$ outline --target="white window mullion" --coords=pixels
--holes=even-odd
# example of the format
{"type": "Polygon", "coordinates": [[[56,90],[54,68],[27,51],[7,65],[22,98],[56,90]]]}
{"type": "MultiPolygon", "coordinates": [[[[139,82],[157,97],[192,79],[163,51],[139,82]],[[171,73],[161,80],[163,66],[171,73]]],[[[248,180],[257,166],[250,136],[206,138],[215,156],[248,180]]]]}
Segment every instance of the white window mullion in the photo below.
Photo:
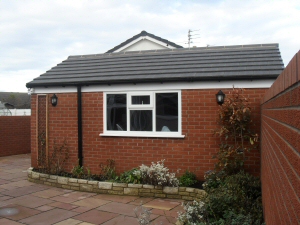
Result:
{"type": "Polygon", "coordinates": [[[178,91],[178,130],[179,134],[182,134],[182,102],[181,95],[181,91],[178,91]]]}
{"type": "Polygon", "coordinates": [[[127,98],[126,97],[127,101],[126,99],[127,103],[126,101],[127,109],[126,108],[127,112],[126,110],[127,113],[127,132],[130,132],[130,111],[129,106],[131,99],[130,100],[130,95],[128,94],[126,94],[127,98]]]}
{"type": "Polygon", "coordinates": [[[153,96],[153,116],[152,114],[153,118],[152,120],[153,122],[153,131],[151,131],[155,133],[156,131],[157,133],[156,128],[156,94],[154,91],[153,96]]]}

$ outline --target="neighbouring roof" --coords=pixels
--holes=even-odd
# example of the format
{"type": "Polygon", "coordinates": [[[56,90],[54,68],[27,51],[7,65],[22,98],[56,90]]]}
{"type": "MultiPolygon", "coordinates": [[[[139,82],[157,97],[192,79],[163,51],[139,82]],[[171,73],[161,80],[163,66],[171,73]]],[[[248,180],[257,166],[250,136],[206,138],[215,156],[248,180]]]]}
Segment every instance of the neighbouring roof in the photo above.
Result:
{"type": "Polygon", "coordinates": [[[176,48],[183,48],[183,47],[172,42],[157,36],[153,34],[149,33],[145,31],[142,31],[142,32],[136,35],[122,43],[107,51],[106,53],[112,53],[123,47],[137,39],[141,37],[146,36],[150,37],[160,42],[164,43],[168,46],[172,46],[176,48]]]}
{"type": "Polygon", "coordinates": [[[279,50],[278,44],[261,44],[257,45],[246,45],[192,48],[186,48],[166,50],[156,50],[132,52],[112,53],[97,54],[93,55],[72,56],[25,85],[29,88],[37,87],[58,86],[91,85],[96,84],[144,83],[149,82],[184,81],[225,80],[245,80],[268,79],[275,79],[280,74],[284,67],[279,50]]]}
{"type": "Polygon", "coordinates": [[[26,109],[30,109],[31,103],[31,96],[27,94],[29,93],[11,92],[0,92],[0,100],[7,108],[26,109]]]}

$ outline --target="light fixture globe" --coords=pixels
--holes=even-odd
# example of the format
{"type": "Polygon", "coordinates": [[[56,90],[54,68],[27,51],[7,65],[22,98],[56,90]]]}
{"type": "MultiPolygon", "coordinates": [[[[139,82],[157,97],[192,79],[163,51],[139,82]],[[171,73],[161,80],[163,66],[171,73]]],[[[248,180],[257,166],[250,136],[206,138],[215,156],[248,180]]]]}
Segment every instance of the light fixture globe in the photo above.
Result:
{"type": "Polygon", "coordinates": [[[51,102],[52,106],[56,106],[58,102],[58,98],[54,93],[53,96],[51,98],[51,102]]]}
{"type": "Polygon", "coordinates": [[[222,105],[224,103],[225,95],[221,90],[216,94],[216,100],[219,105],[222,105]]]}

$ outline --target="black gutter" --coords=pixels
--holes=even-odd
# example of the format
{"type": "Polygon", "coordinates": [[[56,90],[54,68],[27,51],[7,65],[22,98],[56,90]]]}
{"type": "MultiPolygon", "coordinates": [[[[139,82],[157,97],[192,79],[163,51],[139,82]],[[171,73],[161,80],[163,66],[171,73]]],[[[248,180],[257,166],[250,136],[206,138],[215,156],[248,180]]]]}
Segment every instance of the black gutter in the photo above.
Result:
{"type": "Polygon", "coordinates": [[[254,80],[271,79],[275,79],[279,76],[281,72],[280,73],[272,75],[262,75],[254,76],[250,75],[250,76],[247,75],[243,77],[239,76],[229,76],[207,77],[191,77],[173,78],[175,79],[169,78],[144,79],[138,80],[133,80],[135,79],[129,80],[109,80],[97,82],[98,81],[90,81],[68,82],[64,83],[60,82],[31,84],[32,83],[27,83],[26,86],[28,88],[42,87],[67,86],[78,86],[76,85],[84,86],[95,85],[120,84],[141,83],[149,83],[162,82],[160,81],[167,82],[183,82],[192,80],[195,81],[224,81],[245,80],[254,80]]]}
{"type": "Polygon", "coordinates": [[[82,167],[83,165],[83,156],[82,139],[82,105],[81,86],[77,86],[77,103],[78,121],[78,158],[79,166],[82,167]]]}

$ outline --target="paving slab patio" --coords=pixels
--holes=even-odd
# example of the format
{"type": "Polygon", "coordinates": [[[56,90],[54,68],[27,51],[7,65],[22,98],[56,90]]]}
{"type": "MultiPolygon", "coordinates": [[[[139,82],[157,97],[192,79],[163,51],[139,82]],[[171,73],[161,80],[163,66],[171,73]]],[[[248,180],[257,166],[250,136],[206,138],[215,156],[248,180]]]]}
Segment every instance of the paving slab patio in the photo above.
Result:
{"type": "Polygon", "coordinates": [[[0,211],[5,213],[0,215],[0,224],[11,225],[22,225],[26,224],[31,225],[48,225],[52,224],[59,225],[93,225],[97,224],[112,225],[134,225],[138,223],[134,210],[142,206],[151,211],[151,224],[162,224],[164,225],[175,224],[178,211],[182,211],[181,200],[164,199],[133,196],[122,196],[82,192],[62,189],[54,187],[32,183],[27,180],[27,170],[30,166],[30,154],[19,155],[4,157],[0,157],[0,211]],[[17,214],[9,215],[4,215],[8,208],[13,210],[17,214]]]}

